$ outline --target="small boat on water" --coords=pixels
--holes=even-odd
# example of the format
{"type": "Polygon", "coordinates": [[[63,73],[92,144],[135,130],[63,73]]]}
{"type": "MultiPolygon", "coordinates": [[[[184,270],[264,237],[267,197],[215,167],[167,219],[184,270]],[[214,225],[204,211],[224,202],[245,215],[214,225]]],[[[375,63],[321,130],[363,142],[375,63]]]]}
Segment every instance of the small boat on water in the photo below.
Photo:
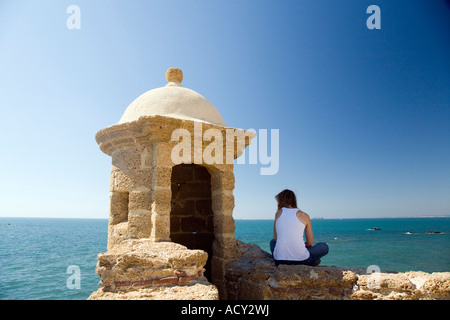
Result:
{"type": "MultiPolygon", "coordinates": [[[[441,231],[428,231],[424,233],[418,233],[418,234],[443,234],[445,233],[441,231]]],[[[408,235],[412,235],[417,233],[411,232],[407,231],[409,232],[406,232],[403,234],[408,235]]]]}
{"type": "Polygon", "coordinates": [[[373,227],[367,230],[374,230],[378,231],[382,229],[377,227],[373,227]]]}

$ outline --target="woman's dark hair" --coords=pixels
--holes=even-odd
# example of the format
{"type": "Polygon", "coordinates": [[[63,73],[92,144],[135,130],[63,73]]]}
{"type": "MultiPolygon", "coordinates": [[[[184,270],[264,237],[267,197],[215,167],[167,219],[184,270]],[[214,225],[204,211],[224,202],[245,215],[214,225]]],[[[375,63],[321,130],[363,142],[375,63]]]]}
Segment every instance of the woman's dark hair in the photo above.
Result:
{"type": "Polygon", "coordinates": [[[288,207],[297,208],[297,201],[294,192],[288,189],[285,189],[275,196],[275,198],[277,201],[278,205],[278,209],[280,209],[283,207],[288,207]]]}

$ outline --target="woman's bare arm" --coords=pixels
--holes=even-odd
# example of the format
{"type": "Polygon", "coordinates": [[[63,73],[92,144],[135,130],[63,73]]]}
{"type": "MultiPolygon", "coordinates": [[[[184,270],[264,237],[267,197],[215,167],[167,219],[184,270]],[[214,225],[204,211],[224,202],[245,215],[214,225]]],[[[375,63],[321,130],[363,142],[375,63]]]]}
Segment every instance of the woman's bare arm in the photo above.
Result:
{"type": "Polygon", "coordinates": [[[277,241],[276,224],[277,219],[281,216],[282,210],[280,209],[276,212],[275,216],[273,229],[274,239],[276,241],[277,241]]]}
{"type": "Polygon", "coordinates": [[[299,210],[297,213],[297,216],[300,221],[305,225],[305,229],[304,231],[306,240],[305,245],[307,247],[311,247],[313,244],[313,235],[310,218],[308,214],[299,210]]]}

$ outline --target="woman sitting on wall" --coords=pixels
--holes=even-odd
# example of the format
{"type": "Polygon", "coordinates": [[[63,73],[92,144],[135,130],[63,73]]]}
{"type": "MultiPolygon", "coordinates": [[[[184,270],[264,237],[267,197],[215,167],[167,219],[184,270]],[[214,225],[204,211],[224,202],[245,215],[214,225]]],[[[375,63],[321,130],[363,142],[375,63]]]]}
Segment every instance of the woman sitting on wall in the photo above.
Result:
{"type": "Polygon", "coordinates": [[[274,238],[270,244],[270,248],[277,267],[280,264],[300,264],[313,266],[317,266],[322,261],[319,259],[327,254],[329,249],[327,243],[318,243],[313,246],[313,234],[309,215],[297,208],[297,204],[296,197],[293,191],[286,189],[275,196],[278,204],[278,211],[276,212],[274,224],[274,238]],[[305,235],[306,241],[302,240],[305,235]]]}

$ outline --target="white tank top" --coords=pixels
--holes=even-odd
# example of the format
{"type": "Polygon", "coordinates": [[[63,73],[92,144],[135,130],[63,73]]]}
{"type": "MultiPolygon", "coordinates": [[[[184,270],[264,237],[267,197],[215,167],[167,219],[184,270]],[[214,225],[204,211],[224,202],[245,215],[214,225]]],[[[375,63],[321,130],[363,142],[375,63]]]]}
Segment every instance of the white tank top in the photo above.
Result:
{"type": "Polygon", "coordinates": [[[305,226],[297,217],[296,214],[298,210],[297,208],[287,208],[283,207],[281,215],[276,222],[276,226],[277,240],[273,255],[276,260],[286,260],[301,261],[309,258],[309,252],[305,246],[303,238],[305,226]]]}

